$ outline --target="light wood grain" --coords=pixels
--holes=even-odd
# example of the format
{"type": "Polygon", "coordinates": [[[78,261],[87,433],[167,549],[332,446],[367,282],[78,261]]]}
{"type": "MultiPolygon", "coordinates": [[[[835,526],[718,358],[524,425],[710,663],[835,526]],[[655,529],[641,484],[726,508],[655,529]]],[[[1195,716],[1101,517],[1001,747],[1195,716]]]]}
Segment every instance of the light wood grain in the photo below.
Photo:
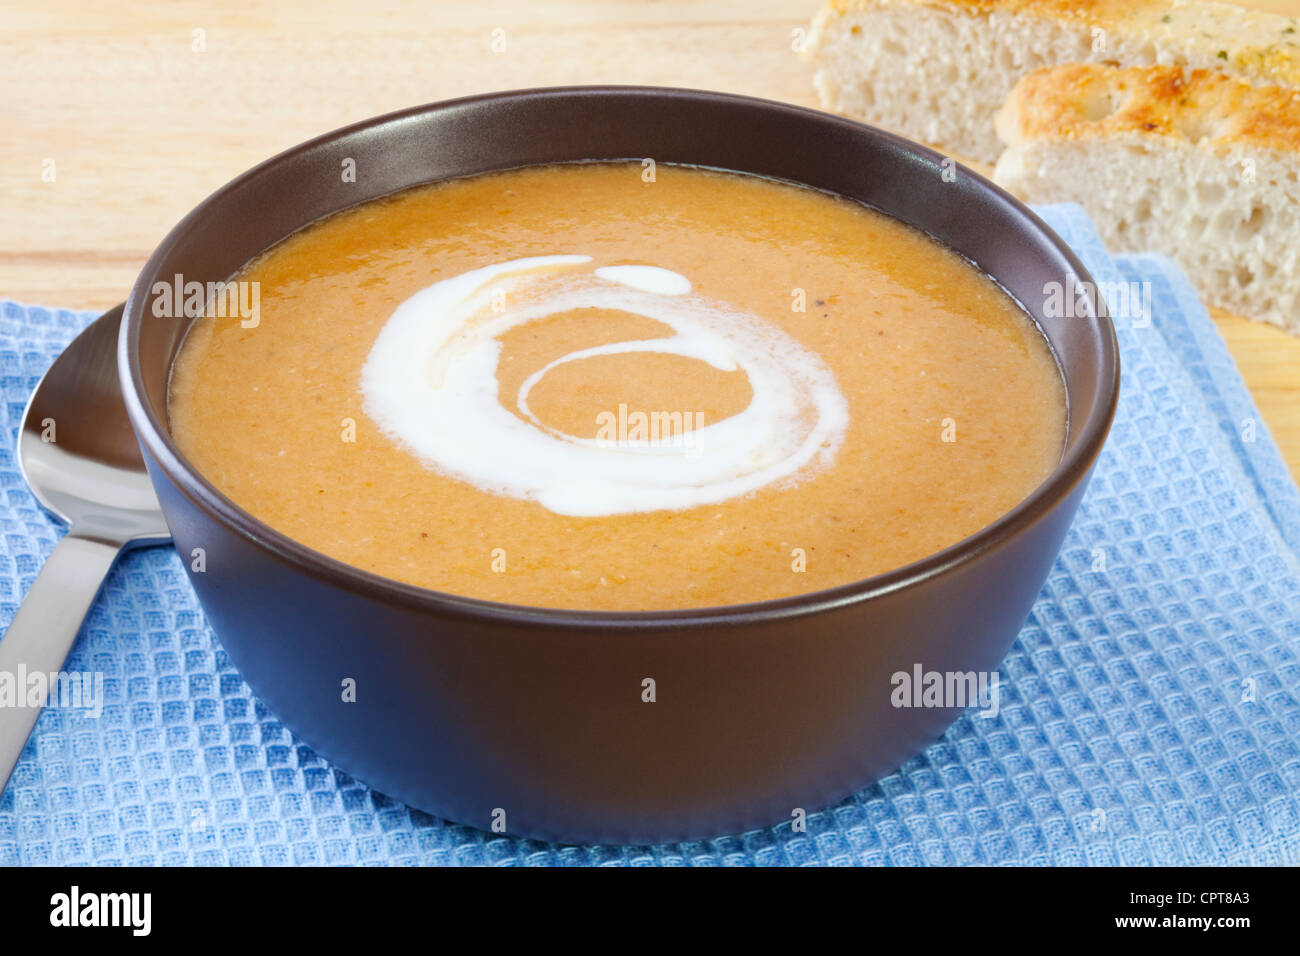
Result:
{"type": "MultiPolygon", "coordinates": [[[[340,2],[151,3],[127,5],[43,0],[38,4],[5,4],[0,18],[0,186],[6,202],[0,220],[0,297],[81,308],[107,307],[121,300],[148,253],[176,221],[210,192],[248,167],[310,136],[383,112],[469,93],[532,86],[581,83],[641,83],[725,90],[816,106],[809,70],[792,52],[792,31],[806,25],[819,0],[559,2],[481,0],[424,5],[378,0],[359,5],[340,2]],[[54,160],[55,181],[42,181],[42,163],[54,160]],[[504,31],[505,50],[493,52],[494,30],[504,31]],[[194,51],[195,30],[203,30],[204,50],[194,51]]],[[[1218,324],[1294,474],[1300,475],[1300,339],[1237,317],[1216,314],[1218,324]]],[[[1300,0],[1253,0],[1252,6],[1300,16],[1300,0]]]]}

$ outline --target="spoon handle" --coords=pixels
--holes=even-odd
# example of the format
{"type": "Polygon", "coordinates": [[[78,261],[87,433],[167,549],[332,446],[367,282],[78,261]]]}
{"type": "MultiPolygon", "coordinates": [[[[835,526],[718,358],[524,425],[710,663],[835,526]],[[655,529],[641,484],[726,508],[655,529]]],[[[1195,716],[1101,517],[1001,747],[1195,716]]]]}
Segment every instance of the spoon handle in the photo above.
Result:
{"type": "Polygon", "coordinates": [[[58,692],[61,682],[51,683],[51,675],[59,673],[73,645],[86,614],[120,550],[120,545],[81,537],[70,531],[56,546],[31,587],[0,643],[0,682],[10,683],[12,697],[0,685],[0,794],[5,787],[45,703],[46,695],[58,692]],[[40,699],[35,705],[28,701],[28,692],[35,682],[40,699]]]}

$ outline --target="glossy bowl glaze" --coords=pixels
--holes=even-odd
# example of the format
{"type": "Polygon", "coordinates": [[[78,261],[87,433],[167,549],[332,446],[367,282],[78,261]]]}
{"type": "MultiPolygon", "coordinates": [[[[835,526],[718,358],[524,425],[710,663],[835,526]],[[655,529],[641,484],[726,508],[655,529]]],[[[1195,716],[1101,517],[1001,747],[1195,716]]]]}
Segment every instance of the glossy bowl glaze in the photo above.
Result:
{"type": "Polygon", "coordinates": [[[632,87],[586,87],[489,94],[380,117],[315,139],[265,162],[218,191],[184,219],[150,257],[129,298],[118,351],[125,400],[173,534],[210,623],[253,691],[303,740],[347,774],[431,814],[488,830],[562,842],[647,843],[702,838],[798,819],[886,775],[942,734],[961,708],[893,706],[895,672],[995,672],[1049,573],[1110,425],[1118,393],[1118,357],[1112,325],[1090,296],[1067,319],[1045,315],[1047,287],[1092,282],[1077,259],[1040,220],[1008,194],[934,152],[868,126],[811,110],[719,93],[632,87]],[[254,256],[321,216],[417,184],[526,165],[568,161],[647,158],[740,171],[805,184],[853,198],[915,226],[962,254],[1003,285],[1038,321],[1062,368],[1070,410],[1061,465],[1027,500],[997,522],[939,554],[859,583],[772,602],[675,612],[576,612],[511,606],[432,592],[355,569],[294,542],[233,505],[187,462],[167,433],[167,380],[187,322],[151,314],[154,282],[224,280],[254,256]],[[355,183],[339,174],[348,159],[356,163],[355,183]],[[655,702],[642,700],[647,677],[655,681],[655,702]],[[355,701],[344,699],[347,680],[355,682],[355,701]],[[202,548],[203,571],[188,557],[202,548]]]}

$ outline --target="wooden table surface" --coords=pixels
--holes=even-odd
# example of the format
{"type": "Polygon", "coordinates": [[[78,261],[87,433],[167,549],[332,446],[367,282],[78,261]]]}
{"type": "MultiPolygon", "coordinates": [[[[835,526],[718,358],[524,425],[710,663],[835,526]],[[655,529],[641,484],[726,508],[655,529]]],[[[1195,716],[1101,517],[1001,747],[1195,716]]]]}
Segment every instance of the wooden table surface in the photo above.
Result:
{"type": "MultiPolygon", "coordinates": [[[[820,0],[667,0],[659,2],[480,0],[419,5],[394,0],[293,2],[99,4],[43,0],[34,4],[7,3],[0,13],[0,181],[5,202],[0,225],[0,296],[27,302],[80,308],[109,307],[122,299],[150,250],[183,214],[230,178],[282,149],[330,129],[395,109],[470,93],[530,86],[585,83],[637,83],[717,89],[817,106],[809,68],[792,53],[792,30],[806,25],[820,0]]],[[[1300,475],[1300,338],[1222,313],[1215,318],[1294,474],[1300,475]]],[[[1251,6],[1300,16],[1300,0],[1252,0],[1251,6]]]]}

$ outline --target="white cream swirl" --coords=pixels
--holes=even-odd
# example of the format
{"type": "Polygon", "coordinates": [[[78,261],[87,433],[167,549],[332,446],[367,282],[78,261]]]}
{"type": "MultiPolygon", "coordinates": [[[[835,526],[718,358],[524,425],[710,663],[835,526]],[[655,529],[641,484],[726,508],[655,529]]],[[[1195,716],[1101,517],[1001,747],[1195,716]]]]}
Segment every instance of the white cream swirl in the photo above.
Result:
{"type": "Polygon", "coordinates": [[[834,458],[848,424],[848,407],[829,368],[785,332],[749,313],[692,293],[691,282],[679,273],[644,265],[581,269],[593,260],[585,255],[554,255],[518,259],[467,272],[425,288],[399,305],[381,331],[361,372],[364,410],[385,432],[431,467],[493,493],[535,500],[553,512],[578,517],[696,507],[738,497],[834,458]],[[689,442],[576,437],[545,426],[528,407],[529,392],[555,366],[581,359],[637,352],[654,352],[696,358],[722,371],[745,370],[753,395],[744,411],[694,431],[689,442]],[[570,352],[526,378],[514,400],[519,416],[501,405],[497,375],[502,335],[510,329],[551,315],[584,308],[599,308],[643,315],[671,327],[673,336],[618,342],[570,352]]]}

